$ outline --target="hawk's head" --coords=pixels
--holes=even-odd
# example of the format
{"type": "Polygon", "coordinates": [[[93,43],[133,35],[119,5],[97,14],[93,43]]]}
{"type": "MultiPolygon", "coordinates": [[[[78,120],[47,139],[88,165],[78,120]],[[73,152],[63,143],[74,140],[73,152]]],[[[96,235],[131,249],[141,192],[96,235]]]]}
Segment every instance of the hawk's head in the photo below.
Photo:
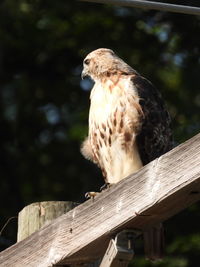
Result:
{"type": "Polygon", "coordinates": [[[118,74],[135,74],[136,72],[113,52],[111,49],[104,48],[100,48],[100,49],[95,50],[88,54],[84,60],[83,62],[83,66],[82,77],[83,79],[86,75],[87,76],[91,77],[94,81],[99,80],[103,78],[118,74]]]}

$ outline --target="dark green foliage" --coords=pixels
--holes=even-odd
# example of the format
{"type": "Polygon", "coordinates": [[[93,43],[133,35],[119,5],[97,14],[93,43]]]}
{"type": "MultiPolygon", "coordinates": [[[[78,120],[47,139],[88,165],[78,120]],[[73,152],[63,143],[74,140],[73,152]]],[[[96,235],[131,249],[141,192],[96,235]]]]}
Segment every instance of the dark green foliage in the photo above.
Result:
{"type": "MultiPolygon", "coordinates": [[[[0,185],[1,190],[0,201],[0,226],[4,224],[9,217],[15,216],[26,205],[35,201],[50,200],[66,200],[83,201],[85,192],[89,190],[97,190],[103,183],[99,170],[80,155],[79,149],[81,142],[87,134],[87,120],[89,104],[89,92],[88,84],[81,81],[80,76],[83,59],[87,53],[96,48],[105,47],[112,49],[145,77],[151,80],[164,96],[173,119],[174,132],[176,145],[198,133],[200,128],[200,74],[200,18],[195,16],[165,13],[128,8],[61,0],[56,1],[50,0],[2,0],[0,4],[0,149],[0,172],[1,176],[0,185]]],[[[165,262],[154,265],[166,267],[196,267],[200,252],[199,209],[196,205],[167,221],[167,256],[165,262]]],[[[17,224],[14,219],[7,227],[0,239],[1,250],[15,241],[17,224]]],[[[142,248],[139,241],[135,263],[131,266],[153,266],[150,262],[144,261],[142,248]]],[[[194,0],[189,3],[194,4],[194,0]]]]}

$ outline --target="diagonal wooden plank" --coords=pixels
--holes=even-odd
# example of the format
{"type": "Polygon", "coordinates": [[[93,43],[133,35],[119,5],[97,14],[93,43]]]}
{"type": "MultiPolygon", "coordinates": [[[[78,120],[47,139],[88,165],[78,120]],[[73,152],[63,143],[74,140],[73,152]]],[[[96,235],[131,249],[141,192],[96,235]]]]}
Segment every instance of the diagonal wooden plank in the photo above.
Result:
{"type": "Polygon", "coordinates": [[[87,201],[66,214],[56,219],[49,225],[32,234],[31,236],[0,253],[0,266],[24,267],[27,266],[40,267],[53,266],[60,264],[88,262],[96,259],[104,253],[112,236],[119,231],[125,228],[133,228],[144,229],[149,227],[154,224],[167,219],[193,203],[200,199],[200,133],[196,136],[145,166],[138,172],[128,177],[104,192],[100,194],[93,200],[87,201]]]}

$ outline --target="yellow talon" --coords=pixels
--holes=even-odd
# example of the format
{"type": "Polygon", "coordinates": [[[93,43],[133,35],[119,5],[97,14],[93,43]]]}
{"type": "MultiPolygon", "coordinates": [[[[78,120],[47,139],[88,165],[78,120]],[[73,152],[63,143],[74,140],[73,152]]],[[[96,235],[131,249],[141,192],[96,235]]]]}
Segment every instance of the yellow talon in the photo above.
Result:
{"type": "Polygon", "coordinates": [[[96,197],[94,196],[98,196],[96,195],[100,193],[98,192],[88,192],[85,194],[85,198],[87,199],[91,198],[93,199],[96,197]]]}

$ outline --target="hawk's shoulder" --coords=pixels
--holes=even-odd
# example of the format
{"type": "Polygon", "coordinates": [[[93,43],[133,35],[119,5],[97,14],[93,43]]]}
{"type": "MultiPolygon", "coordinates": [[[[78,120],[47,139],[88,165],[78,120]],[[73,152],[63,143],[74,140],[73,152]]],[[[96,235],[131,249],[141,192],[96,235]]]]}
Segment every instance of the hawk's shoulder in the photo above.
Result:
{"type": "Polygon", "coordinates": [[[142,108],[144,115],[141,130],[137,137],[137,141],[138,147],[143,164],[146,164],[170,150],[172,147],[172,141],[171,120],[170,116],[167,110],[161,95],[152,84],[152,83],[143,77],[139,75],[134,75],[131,80],[137,90],[140,100],[140,104],[142,108]]]}

